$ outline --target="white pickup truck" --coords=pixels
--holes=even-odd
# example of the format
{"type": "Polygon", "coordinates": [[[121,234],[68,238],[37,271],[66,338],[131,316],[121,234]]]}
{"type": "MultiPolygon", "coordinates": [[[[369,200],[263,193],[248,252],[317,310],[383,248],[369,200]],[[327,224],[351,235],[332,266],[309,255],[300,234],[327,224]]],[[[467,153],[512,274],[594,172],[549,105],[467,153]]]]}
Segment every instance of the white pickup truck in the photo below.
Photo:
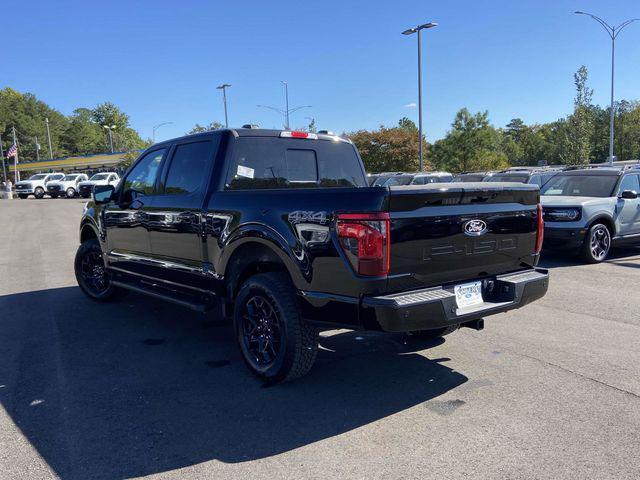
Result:
{"type": "Polygon", "coordinates": [[[15,183],[15,191],[19,198],[25,199],[30,195],[34,195],[35,198],[40,199],[44,197],[45,193],[47,193],[47,184],[52,181],[56,181],[61,179],[65,176],[64,173],[43,173],[39,174],[35,174],[26,180],[15,183]]]}
{"type": "Polygon", "coordinates": [[[81,197],[85,198],[89,198],[92,192],[93,186],[98,185],[111,185],[116,187],[120,179],[119,175],[114,172],[101,172],[93,175],[90,179],[83,181],[78,184],[78,192],[81,197]]]}
{"type": "Polygon", "coordinates": [[[62,179],[50,182],[47,183],[47,192],[52,198],[56,198],[59,196],[65,196],[68,198],[75,198],[78,194],[78,185],[80,182],[88,180],[88,176],[85,174],[79,174],[67,174],[62,179]]]}

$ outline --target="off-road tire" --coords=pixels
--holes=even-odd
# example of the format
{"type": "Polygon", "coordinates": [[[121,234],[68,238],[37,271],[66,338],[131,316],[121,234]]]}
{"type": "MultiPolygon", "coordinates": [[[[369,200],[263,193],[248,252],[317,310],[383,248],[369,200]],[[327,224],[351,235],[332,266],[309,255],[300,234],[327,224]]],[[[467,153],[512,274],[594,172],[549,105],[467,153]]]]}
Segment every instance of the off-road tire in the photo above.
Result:
{"type": "Polygon", "coordinates": [[[608,257],[611,247],[611,233],[608,227],[601,223],[596,223],[589,228],[589,229],[582,245],[581,256],[584,261],[588,263],[599,263],[603,261],[608,257]],[[606,237],[607,246],[594,249],[596,247],[591,243],[595,240],[593,238],[600,233],[606,237]],[[596,252],[604,249],[604,253],[598,255],[596,252]]]}
{"type": "Polygon", "coordinates": [[[243,361],[252,373],[266,383],[271,384],[288,381],[304,376],[312,367],[316,359],[318,348],[318,329],[309,324],[302,318],[298,307],[295,289],[288,275],[281,273],[264,273],[255,275],[246,280],[240,289],[234,303],[234,330],[243,361]],[[282,330],[280,347],[272,363],[261,367],[257,364],[246,343],[244,327],[246,309],[242,306],[257,296],[263,298],[268,301],[278,317],[279,326],[282,330]]]}

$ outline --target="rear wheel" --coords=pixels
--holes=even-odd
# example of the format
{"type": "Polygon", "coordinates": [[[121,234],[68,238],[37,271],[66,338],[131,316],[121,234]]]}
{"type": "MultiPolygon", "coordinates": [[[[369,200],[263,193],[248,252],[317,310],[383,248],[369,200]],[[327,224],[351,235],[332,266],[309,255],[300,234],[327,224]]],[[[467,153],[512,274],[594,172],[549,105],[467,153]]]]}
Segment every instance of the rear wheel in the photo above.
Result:
{"type": "Polygon", "coordinates": [[[106,301],[112,299],[119,290],[111,284],[110,277],[105,267],[102,250],[99,243],[98,239],[92,238],[82,243],[77,251],[74,264],[75,270],[75,274],[78,284],[83,292],[91,299],[97,301],[106,301]]]}
{"type": "Polygon", "coordinates": [[[76,192],[74,188],[70,187],[66,190],[66,197],[69,198],[73,198],[76,196],[76,192]]]}
{"type": "Polygon", "coordinates": [[[600,263],[606,259],[610,250],[611,244],[611,233],[606,225],[598,223],[591,226],[584,241],[582,249],[582,256],[585,261],[589,263],[600,263]]]}
{"type": "Polygon", "coordinates": [[[234,330],[244,362],[252,373],[267,383],[275,383],[292,380],[304,376],[311,368],[316,358],[318,346],[318,330],[304,321],[299,312],[294,288],[286,274],[278,273],[265,273],[250,277],[242,286],[235,301],[234,316],[234,330]]]}
{"type": "Polygon", "coordinates": [[[41,199],[44,197],[45,193],[44,189],[41,187],[36,187],[36,188],[34,191],[34,195],[36,199],[41,199]]]}
{"type": "Polygon", "coordinates": [[[50,194],[50,197],[54,199],[57,198],[58,198],[58,194],[50,194]]]}

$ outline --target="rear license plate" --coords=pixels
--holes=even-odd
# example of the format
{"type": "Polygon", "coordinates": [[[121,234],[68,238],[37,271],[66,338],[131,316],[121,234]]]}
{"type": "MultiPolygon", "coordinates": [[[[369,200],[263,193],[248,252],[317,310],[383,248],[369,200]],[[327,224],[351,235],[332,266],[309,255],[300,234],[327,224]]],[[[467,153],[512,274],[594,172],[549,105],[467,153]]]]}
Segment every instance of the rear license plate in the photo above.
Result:
{"type": "Polygon", "coordinates": [[[459,308],[463,308],[481,304],[483,303],[481,287],[481,281],[469,283],[454,286],[454,291],[456,298],[456,303],[459,308]]]}

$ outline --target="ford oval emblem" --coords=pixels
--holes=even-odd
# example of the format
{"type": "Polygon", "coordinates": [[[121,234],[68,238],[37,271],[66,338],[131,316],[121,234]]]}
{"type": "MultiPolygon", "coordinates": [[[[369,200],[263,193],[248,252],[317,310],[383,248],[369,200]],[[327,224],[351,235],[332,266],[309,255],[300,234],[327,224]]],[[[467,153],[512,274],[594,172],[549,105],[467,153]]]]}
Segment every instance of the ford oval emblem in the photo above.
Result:
{"type": "Polygon", "coordinates": [[[463,225],[464,233],[469,236],[479,236],[485,234],[487,230],[487,225],[484,221],[480,220],[469,220],[463,225]]]}

